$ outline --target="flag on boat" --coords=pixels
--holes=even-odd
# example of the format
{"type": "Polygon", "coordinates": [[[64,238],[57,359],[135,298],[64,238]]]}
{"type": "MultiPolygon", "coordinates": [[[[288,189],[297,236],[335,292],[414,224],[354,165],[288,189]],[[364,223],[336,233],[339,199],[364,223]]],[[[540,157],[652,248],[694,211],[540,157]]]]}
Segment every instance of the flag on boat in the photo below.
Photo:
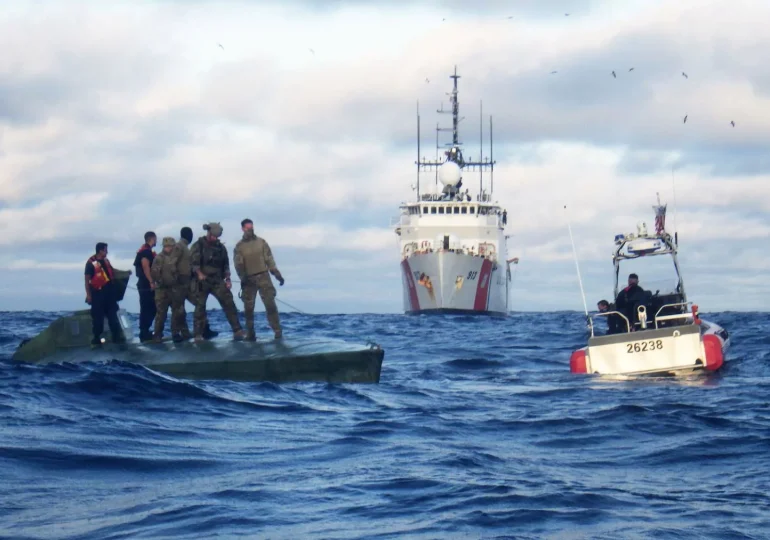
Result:
{"type": "Polygon", "coordinates": [[[655,222],[656,234],[658,235],[662,234],[665,229],[665,223],[666,211],[667,205],[659,205],[652,207],[655,211],[655,222]]]}

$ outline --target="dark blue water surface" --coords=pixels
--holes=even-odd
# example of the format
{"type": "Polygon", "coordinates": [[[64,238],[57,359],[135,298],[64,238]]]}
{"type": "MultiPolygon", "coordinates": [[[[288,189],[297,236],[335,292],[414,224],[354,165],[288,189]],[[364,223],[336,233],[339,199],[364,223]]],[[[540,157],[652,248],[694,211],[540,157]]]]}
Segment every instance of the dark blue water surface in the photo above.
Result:
{"type": "MultiPolygon", "coordinates": [[[[770,528],[770,313],[720,313],[705,317],[729,329],[733,341],[726,368],[717,375],[680,380],[612,381],[569,374],[569,353],[586,339],[581,315],[572,313],[514,314],[506,320],[457,316],[345,315],[283,315],[287,334],[310,334],[380,342],[386,352],[380,385],[353,385],[192,382],[159,375],[135,365],[121,363],[37,366],[13,365],[9,359],[20,338],[34,336],[60,313],[0,313],[0,536],[11,538],[550,538],[768,538],[770,528]]],[[[227,328],[221,312],[214,312],[214,327],[227,328]]]]}

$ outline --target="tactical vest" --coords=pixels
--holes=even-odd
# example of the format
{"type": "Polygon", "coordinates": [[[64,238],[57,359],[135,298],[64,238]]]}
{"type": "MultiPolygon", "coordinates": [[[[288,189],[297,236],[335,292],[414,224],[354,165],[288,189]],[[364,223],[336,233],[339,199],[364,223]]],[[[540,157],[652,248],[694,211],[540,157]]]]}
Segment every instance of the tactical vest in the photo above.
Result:
{"type": "Polygon", "coordinates": [[[177,278],[176,261],[172,255],[168,255],[162,252],[158,254],[153,262],[151,273],[154,281],[158,284],[160,288],[169,288],[173,286],[177,283],[177,278]]]}
{"type": "Polygon", "coordinates": [[[227,253],[225,247],[218,241],[213,244],[208,243],[203,237],[198,240],[199,246],[199,254],[200,258],[199,263],[201,272],[206,276],[217,277],[224,277],[224,268],[227,257],[227,253]]]}

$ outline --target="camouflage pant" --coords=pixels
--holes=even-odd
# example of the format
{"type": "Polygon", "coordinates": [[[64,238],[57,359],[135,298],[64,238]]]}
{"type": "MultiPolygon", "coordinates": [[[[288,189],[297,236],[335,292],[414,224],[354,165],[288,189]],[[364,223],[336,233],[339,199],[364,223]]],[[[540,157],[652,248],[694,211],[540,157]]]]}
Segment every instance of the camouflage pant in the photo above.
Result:
{"type": "MultiPolygon", "coordinates": [[[[155,289],[155,299],[156,313],[154,321],[154,336],[158,337],[162,336],[166,321],[168,309],[173,304],[173,296],[171,288],[161,287],[155,289]]],[[[173,309],[172,312],[172,334],[174,329],[173,326],[173,309]]]]}
{"type": "Polygon", "coordinates": [[[258,291],[265,308],[268,323],[272,330],[277,333],[281,332],[281,328],[278,310],[275,300],[276,290],[268,272],[263,272],[258,274],[248,276],[241,284],[246,325],[247,331],[254,332],[254,313],[256,296],[258,291]]]}
{"type": "Polygon", "coordinates": [[[209,276],[206,280],[197,282],[198,288],[197,300],[194,314],[195,336],[202,336],[206,321],[206,304],[209,294],[212,294],[218,301],[223,310],[228,321],[234,333],[242,329],[238,318],[237,311],[231,291],[227,288],[223,279],[209,276]]]}
{"type": "MultiPolygon", "coordinates": [[[[196,281],[192,281],[187,284],[180,284],[174,287],[173,291],[172,308],[172,333],[179,333],[185,338],[189,338],[191,334],[187,323],[186,316],[185,301],[189,301],[195,308],[197,306],[198,294],[198,286],[196,281]]],[[[206,323],[206,314],[204,310],[203,316],[204,328],[206,323]]]]}

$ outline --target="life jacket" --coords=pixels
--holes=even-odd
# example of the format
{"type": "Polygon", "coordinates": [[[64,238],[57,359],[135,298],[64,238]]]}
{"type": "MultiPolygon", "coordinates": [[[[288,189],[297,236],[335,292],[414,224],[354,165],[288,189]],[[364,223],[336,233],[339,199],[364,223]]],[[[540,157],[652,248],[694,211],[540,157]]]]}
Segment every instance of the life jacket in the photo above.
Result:
{"type": "Polygon", "coordinates": [[[100,261],[94,255],[87,260],[94,266],[94,274],[89,283],[91,288],[97,291],[101,289],[114,278],[114,271],[107,257],[100,261]]]}
{"type": "Polygon", "coordinates": [[[136,251],[136,256],[134,261],[134,265],[136,272],[138,283],[142,284],[146,279],[143,268],[141,263],[141,259],[140,254],[144,251],[149,251],[151,256],[149,262],[151,266],[156,256],[155,252],[148,244],[144,244],[136,251]]]}

